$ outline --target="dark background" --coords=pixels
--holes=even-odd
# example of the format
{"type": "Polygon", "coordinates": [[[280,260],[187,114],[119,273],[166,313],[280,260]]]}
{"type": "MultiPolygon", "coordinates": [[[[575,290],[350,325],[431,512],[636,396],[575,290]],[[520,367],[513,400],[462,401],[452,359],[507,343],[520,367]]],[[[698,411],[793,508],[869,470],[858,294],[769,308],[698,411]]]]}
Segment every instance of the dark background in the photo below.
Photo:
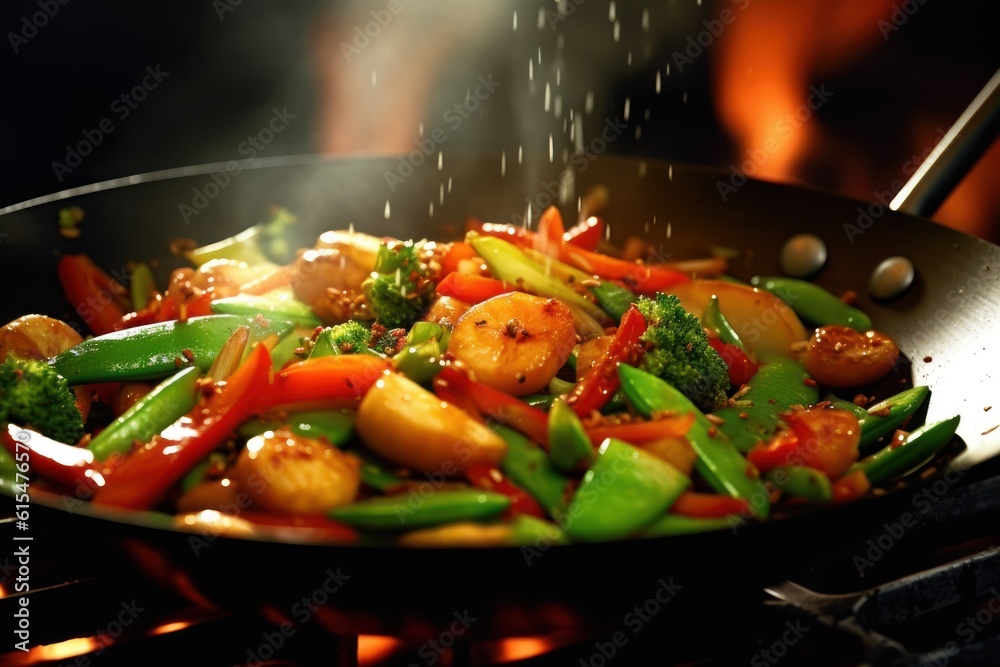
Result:
{"type": "MultiPolygon", "coordinates": [[[[0,117],[0,206],[92,181],[170,167],[238,158],[240,143],[266,125],[275,107],[297,115],[266,149],[266,156],[324,151],[320,122],[331,117],[320,92],[313,48],[317,30],[339,12],[338,4],[315,1],[215,3],[147,3],[38,0],[7,2],[0,11],[0,57],[6,94],[0,117]],[[57,179],[52,162],[67,160],[67,146],[77,144],[106,117],[115,127],[73,171],[57,179]],[[114,101],[142,81],[147,65],[170,73],[124,120],[111,111],[114,101]],[[23,23],[46,4],[59,10],[33,33],[23,23]],[[12,34],[31,35],[14,50],[12,34]]],[[[1000,64],[1000,2],[927,0],[890,39],[850,66],[822,78],[838,95],[815,114],[828,140],[816,146],[799,167],[796,180],[869,200],[874,189],[900,178],[900,166],[916,152],[905,130],[909,119],[920,112],[949,125],[1000,64]],[[848,148],[868,161],[863,182],[846,183],[833,161],[848,148]]],[[[559,27],[566,37],[562,58],[564,107],[580,109],[586,92],[594,92],[595,111],[586,118],[587,137],[595,136],[604,117],[620,114],[627,97],[634,115],[629,131],[608,150],[727,167],[741,159],[742,150],[719,123],[712,80],[714,45],[682,72],[663,79],[662,93],[653,91],[654,74],[728,2],[696,4],[694,0],[648,3],[657,23],[649,32],[640,30],[641,5],[617,3],[622,40],[611,42],[608,1],[586,0],[559,27]],[[624,52],[634,50],[634,62],[627,65],[624,52]]],[[[478,24],[450,21],[448,13],[420,14],[427,43],[448,37],[454,44],[431,81],[434,86],[423,105],[426,128],[434,127],[479,74],[490,72],[506,84],[477,113],[475,129],[463,128],[450,138],[447,151],[505,151],[511,160],[518,144],[543,152],[548,134],[556,135],[556,151],[571,145],[559,119],[540,113],[542,79],[553,76],[556,31],[535,26],[539,2],[513,2],[478,24]],[[527,63],[540,45],[546,52],[533,89],[527,81],[527,63]],[[518,10],[520,29],[511,31],[511,15],[518,10]]],[[[994,239],[1000,215],[991,202],[983,202],[981,234],[994,239]]],[[[403,51],[388,54],[384,68],[421,67],[403,51]]],[[[364,18],[369,4],[340,15],[347,30],[364,18]]],[[[403,0],[406,8],[386,35],[417,14],[417,0],[403,0]]],[[[488,10],[455,3],[454,12],[488,10]]],[[[384,9],[387,3],[373,2],[372,10],[384,9]]],[[[338,105],[351,105],[352,99],[338,98],[338,105]]]]}

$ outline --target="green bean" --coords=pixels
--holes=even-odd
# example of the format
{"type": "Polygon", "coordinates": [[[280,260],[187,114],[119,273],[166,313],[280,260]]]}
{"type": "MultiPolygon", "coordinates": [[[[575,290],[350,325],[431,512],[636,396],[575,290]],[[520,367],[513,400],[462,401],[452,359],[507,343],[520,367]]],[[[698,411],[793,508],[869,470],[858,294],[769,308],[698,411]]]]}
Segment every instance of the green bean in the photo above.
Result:
{"type": "Polygon", "coordinates": [[[859,331],[866,331],[872,329],[872,321],[867,314],[845,303],[826,290],[813,283],[793,278],[779,277],[758,277],[752,278],[751,283],[759,288],[774,294],[786,302],[797,314],[816,325],[840,325],[849,327],[859,331]]]}
{"type": "Polygon", "coordinates": [[[950,418],[926,425],[910,433],[902,445],[895,446],[891,443],[878,452],[856,464],[853,468],[863,470],[873,486],[878,486],[919,466],[933,457],[953,439],[961,417],[957,415],[950,418]]]}

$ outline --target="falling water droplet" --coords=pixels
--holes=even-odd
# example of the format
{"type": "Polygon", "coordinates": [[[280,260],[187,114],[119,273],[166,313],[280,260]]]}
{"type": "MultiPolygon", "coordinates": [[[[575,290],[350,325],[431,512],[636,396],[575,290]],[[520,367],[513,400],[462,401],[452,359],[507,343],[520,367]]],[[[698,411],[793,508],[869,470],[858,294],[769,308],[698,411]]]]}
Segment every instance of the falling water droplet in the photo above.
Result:
{"type": "Polygon", "coordinates": [[[538,30],[544,29],[546,22],[546,15],[544,7],[539,7],[537,18],[537,26],[538,30]]]}
{"type": "Polygon", "coordinates": [[[561,85],[561,68],[557,68],[556,71],[556,85],[557,87],[561,85]]]}
{"type": "Polygon", "coordinates": [[[683,103],[687,103],[688,99],[688,94],[686,90],[682,95],[682,101],[683,103]]]}
{"type": "Polygon", "coordinates": [[[625,122],[629,122],[630,110],[630,97],[626,97],[624,104],[624,109],[623,114],[625,122]]]}
{"type": "Polygon", "coordinates": [[[450,176],[447,182],[447,192],[450,194],[452,191],[453,180],[450,176]]]}
{"type": "Polygon", "coordinates": [[[666,237],[669,241],[672,237],[672,223],[668,223],[667,226],[666,237]]]}
{"type": "Polygon", "coordinates": [[[529,81],[533,81],[533,66],[534,68],[533,60],[529,58],[529,81]]]}
{"type": "Polygon", "coordinates": [[[611,225],[610,223],[606,223],[605,232],[605,240],[609,242],[610,242],[611,230],[611,225]]]}
{"type": "Polygon", "coordinates": [[[443,205],[445,196],[445,188],[444,183],[441,183],[439,189],[439,202],[442,206],[443,205]]]}
{"type": "Polygon", "coordinates": [[[372,70],[371,75],[371,83],[372,87],[376,87],[377,83],[377,74],[376,70],[372,70]]]}
{"type": "Polygon", "coordinates": [[[553,136],[550,132],[548,142],[548,154],[550,163],[554,162],[554,149],[553,136]]]}
{"type": "Polygon", "coordinates": [[[594,103],[594,95],[592,91],[587,91],[585,99],[585,105],[584,109],[586,114],[590,115],[593,111],[594,103]]]}
{"type": "Polygon", "coordinates": [[[633,60],[632,52],[630,49],[627,53],[627,65],[630,66],[632,65],[632,58],[633,60]]]}
{"type": "Polygon", "coordinates": [[[538,47],[537,56],[537,61],[540,66],[542,63],[542,53],[541,46],[538,47]]]}
{"type": "Polygon", "coordinates": [[[620,41],[620,22],[615,21],[613,29],[613,41],[617,43],[620,41]]]}
{"type": "Polygon", "coordinates": [[[642,10],[642,15],[641,24],[644,31],[648,33],[650,25],[650,20],[649,11],[647,7],[642,10]]]}
{"type": "Polygon", "coordinates": [[[554,115],[558,118],[562,117],[562,95],[556,95],[554,102],[554,115]]]}
{"type": "Polygon", "coordinates": [[[648,233],[650,228],[650,224],[649,220],[645,220],[647,221],[644,221],[644,233],[648,233]]]}
{"type": "Polygon", "coordinates": [[[434,215],[434,202],[430,200],[429,205],[429,217],[433,217],[434,215]]]}
{"type": "Polygon", "coordinates": [[[523,226],[527,230],[530,226],[532,218],[532,208],[530,200],[526,204],[526,214],[524,219],[523,226]]]}
{"type": "Polygon", "coordinates": [[[582,196],[578,196],[577,199],[577,211],[579,214],[582,210],[582,196]]]}
{"type": "Polygon", "coordinates": [[[506,172],[506,153],[503,149],[501,157],[501,176],[505,178],[506,172]]]}
{"type": "Polygon", "coordinates": [[[518,150],[518,156],[517,160],[519,165],[521,165],[523,160],[523,149],[521,145],[519,145],[518,150]]]}
{"type": "Polygon", "coordinates": [[[549,113],[551,105],[551,91],[550,84],[547,82],[545,86],[544,93],[544,111],[549,113]]]}
{"type": "Polygon", "coordinates": [[[616,19],[616,4],[615,0],[611,0],[609,7],[609,21],[614,22],[616,19]]]}
{"type": "Polygon", "coordinates": [[[648,170],[648,164],[645,160],[641,160],[638,165],[638,174],[641,179],[647,176],[648,170]]]}
{"type": "Polygon", "coordinates": [[[438,153],[437,166],[438,170],[441,171],[443,170],[443,151],[439,151],[438,153]]]}
{"type": "Polygon", "coordinates": [[[662,87],[662,81],[661,74],[659,70],[657,70],[655,80],[655,91],[658,95],[661,91],[662,87]]]}
{"type": "Polygon", "coordinates": [[[355,232],[354,223],[350,221],[348,228],[348,234],[352,236],[355,232]]]}
{"type": "Polygon", "coordinates": [[[513,31],[517,31],[518,25],[518,17],[516,9],[513,14],[513,31]]]}
{"type": "Polygon", "coordinates": [[[391,212],[390,203],[387,199],[384,210],[384,217],[386,220],[390,219],[391,212]]]}
{"type": "Polygon", "coordinates": [[[424,134],[424,126],[422,122],[419,126],[418,131],[419,136],[421,136],[421,138],[424,134]]]}
{"type": "Polygon", "coordinates": [[[672,182],[673,175],[672,166],[673,165],[668,165],[668,180],[672,182]]]}
{"type": "Polygon", "coordinates": [[[700,7],[701,5],[702,7],[702,0],[697,0],[696,4],[700,7]]]}
{"type": "Polygon", "coordinates": [[[638,140],[637,141],[641,139],[642,131],[641,125],[637,126],[636,125],[635,134],[635,140],[638,140]]]}
{"type": "Polygon", "coordinates": [[[669,77],[670,75],[670,65],[669,62],[666,66],[665,71],[665,75],[669,77]]]}

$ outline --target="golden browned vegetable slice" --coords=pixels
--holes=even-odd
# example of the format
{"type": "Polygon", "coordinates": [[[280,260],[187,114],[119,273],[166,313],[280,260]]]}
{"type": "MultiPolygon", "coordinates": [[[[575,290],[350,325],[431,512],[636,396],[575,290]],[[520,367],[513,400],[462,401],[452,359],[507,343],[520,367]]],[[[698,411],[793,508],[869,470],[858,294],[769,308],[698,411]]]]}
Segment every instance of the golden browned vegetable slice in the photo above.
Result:
{"type": "Polygon", "coordinates": [[[506,453],[506,443],[502,438],[459,408],[443,401],[427,390],[401,374],[387,373],[370,388],[358,408],[355,425],[356,430],[371,450],[391,462],[416,470],[432,472],[439,471],[449,475],[476,465],[498,465],[506,453]]]}
{"type": "Polygon", "coordinates": [[[887,375],[899,360],[899,350],[894,340],[885,334],[875,331],[860,332],[845,326],[831,325],[816,329],[803,358],[803,364],[807,372],[817,381],[832,387],[849,387],[867,384],[887,375]]]}
{"type": "Polygon", "coordinates": [[[716,280],[695,280],[689,283],[675,286],[672,290],[679,298],[684,308],[700,319],[713,294],[717,295],[722,313],[737,333],[748,350],[760,354],[776,354],[794,358],[793,344],[804,341],[808,334],[795,312],[779,298],[769,293],[750,286],[716,280]]]}
{"type": "Polygon", "coordinates": [[[569,309],[559,301],[517,292],[495,296],[472,307],[462,316],[452,332],[449,343],[449,352],[473,371],[478,381],[516,396],[532,394],[546,386],[568,359],[577,341],[573,317],[569,309]]]}

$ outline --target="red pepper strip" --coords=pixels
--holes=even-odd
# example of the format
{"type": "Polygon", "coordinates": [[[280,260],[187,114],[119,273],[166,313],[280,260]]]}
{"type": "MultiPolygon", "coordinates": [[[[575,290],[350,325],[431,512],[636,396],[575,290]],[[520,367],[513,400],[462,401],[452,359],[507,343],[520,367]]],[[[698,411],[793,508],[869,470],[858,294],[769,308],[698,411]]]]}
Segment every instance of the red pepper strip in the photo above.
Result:
{"type": "Polygon", "coordinates": [[[594,274],[606,280],[621,280],[627,288],[640,294],[651,296],[658,292],[665,292],[676,285],[690,282],[690,278],[684,273],[667,267],[639,264],[564,244],[560,260],[588,273],[594,274]]]}
{"type": "Polygon", "coordinates": [[[567,395],[567,403],[580,418],[587,416],[594,410],[599,410],[604,406],[620,385],[617,369],[619,363],[634,363],[637,352],[640,348],[640,339],[647,327],[644,317],[633,304],[625,314],[604,357],[592,366],[567,395]]]}
{"type": "Polygon", "coordinates": [[[669,513],[695,518],[721,518],[729,515],[746,516],[752,516],[752,511],[749,504],[745,499],[716,494],[685,491],[669,509],[669,513]]]}
{"type": "Polygon", "coordinates": [[[507,496],[511,501],[509,511],[511,515],[525,514],[545,519],[547,515],[535,498],[505,477],[499,469],[488,465],[480,465],[465,469],[465,475],[469,482],[475,487],[496,492],[507,496]]]}
{"type": "Polygon", "coordinates": [[[498,295],[516,291],[516,287],[505,281],[487,277],[455,273],[449,273],[437,286],[437,293],[442,296],[454,297],[471,305],[476,304],[498,295]]]}
{"type": "Polygon", "coordinates": [[[270,354],[265,346],[257,345],[246,360],[226,382],[217,384],[218,389],[189,413],[157,435],[144,447],[137,450],[123,460],[105,485],[94,494],[94,503],[136,509],[149,508],[174,483],[215,448],[248,417],[253,414],[254,403],[267,387],[271,365],[270,354]]]}
{"type": "Polygon", "coordinates": [[[441,275],[446,276],[458,270],[458,266],[461,261],[465,259],[471,259],[478,256],[475,250],[469,243],[461,242],[454,242],[441,258],[441,275]]]}
{"type": "Polygon", "coordinates": [[[240,517],[254,524],[271,527],[309,530],[312,536],[339,542],[355,542],[358,538],[358,532],[352,527],[321,515],[283,515],[246,511],[242,511],[240,517]]]}
{"type": "Polygon", "coordinates": [[[518,431],[540,445],[547,446],[548,440],[548,413],[531,406],[501,391],[480,383],[473,381],[464,374],[450,366],[443,369],[435,379],[435,386],[442,382],[456,394],[470,396],[478,411],[518,431]]]}
{"type": "Polygon", "coordinates": [[[31,471],[50,481],[73,487],[83,488],[104,485],[104,474],[110,472],[113,462],[95,462],[93,452],[86,448],[69,445],[49,438],[33,430],[20,427],[10,422],[2,432],[3,446],[15,457],[24,453],[26,446],[29,451],[29,462],[31,471]]]}
{"type": "Polygon", "coordinates": [[[97,394],[98,400],[105,405],[110,406],[121,387],[122,382],[117,381],[112,382],[106,382],[87,385],[86,388],[89,392],[97,394]]]}
{"type": "Polygon", "coordinates": [[[368,390],[391,365],[388,360],[370,354],[351,354],[316,358],[291,364],[277,373],[271,387],[256,398],[256,411],[261,412],[283,405],[321,401],[341,401],[349,403],[358,403],[368,390]]]}
{"type": "Polygon", "coordinates": [[[731,385],[739,387],[749,382],[758,369],[758,365],[752,362],[743,350],[732,344],[724,342],[717,338],[709,338],[709,343],[726,364],[731,385]]]}
{"type": "Polygon", "coordinates": [[[102,335],[114,331],[114,325],[125,315],[114,296],[126,293],[125,288],[94,264],[85,254],[64,255],[57,265],[59,279],[67,299],[95,335],[102,335]]]}
{"type": "MultiPolygon", "coordinates": [[[[175,299],[169,295],[165,297],[157,295],[144,309],[124,315],[115,325],[115,330],[120,330],[148,324],[180,319],[181,314],[175,299]]],[[[184,319],[192,317],[214,314],[211,309],[212,293],[205,292],[184,303],[184,319]]]]}
{"type": "Polygon", "coordinates": [[[537,231],[534,237],[534,248],[540,252],[555,258],[560,257],[564,241],[565,230],[563,221],[558,209],[554,206],[551,206],[544,211],[540,217],[537,231]]]}
{"type": "Polygon", "coordinates": [[[871,490],[871,484],[863,470],[858,470],[845,476],[832,483],[832,499],[834,503],[845,503],[852,502],[866,495],[871,490]]]}
{"type": "Polygon", "coordinates": [[[766,472],[776,467],[788,465],[790,461],[797,461],[801,459],[800,453],[801,447],[799,439],[793,432],[785,431],[777,433],[768,444],[756,446],[747,453],[747,459],[761,472],[766,472]]]}
{"type": "Polygon", "coordinates": [[[565,242],[581,249],[592,251],[596,250],[597,246],[605,234],[605,224],[602,218],[592,216],[580,222],[564,232],[563,238],[565,242]]]}
{"type": "Polygon", "coordinates": [[[598,447],[606,438],[615,438],[636,445],[664,438],[673,438],[685,436],[695,421],[694,413],[690,412],[685,414],[651,420],[616,424],[606,424],[586,429],[587,434],[593,444],[598,447]]]}
{"type": "Polygon", "coordinates": [[[481,423],[485,421],[474,400],[470,395],[458,392],[450,385],[445,381],[439,381],[439,376],[435,376],[433,383],[434,394],[441,400],[460,408],[473,419],[481,423]]]}

